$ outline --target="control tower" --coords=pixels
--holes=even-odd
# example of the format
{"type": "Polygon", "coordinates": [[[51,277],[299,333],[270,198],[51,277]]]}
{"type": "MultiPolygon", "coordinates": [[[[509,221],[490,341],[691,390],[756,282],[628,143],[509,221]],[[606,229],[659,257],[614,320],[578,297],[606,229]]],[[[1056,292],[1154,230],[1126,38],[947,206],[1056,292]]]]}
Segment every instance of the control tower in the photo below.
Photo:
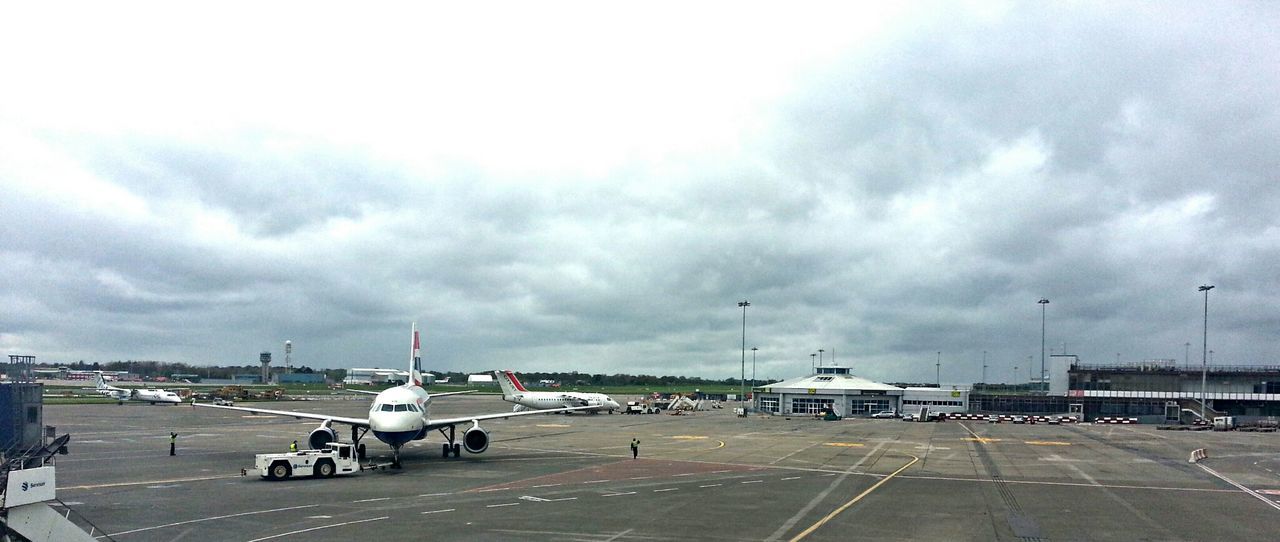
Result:
{"type": "Polygon", "coordinates": [[[260,381],[264,384],[269,383],[270,379],[270,372],[269,365],[271,362],[271,352],[262,352],[260,355],[261,370],[260,377],[260,381]]]}

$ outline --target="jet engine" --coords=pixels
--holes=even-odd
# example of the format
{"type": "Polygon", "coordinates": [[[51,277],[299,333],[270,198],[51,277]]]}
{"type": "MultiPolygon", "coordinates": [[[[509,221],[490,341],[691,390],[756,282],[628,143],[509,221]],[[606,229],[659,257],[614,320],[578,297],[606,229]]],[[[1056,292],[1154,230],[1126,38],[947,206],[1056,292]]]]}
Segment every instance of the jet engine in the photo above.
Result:
{"type": "Polygon", "coordinates": [[[327,421],[311,432],[308,437],[308,444],[311,449],[323,449],[327,443],[338,441],[338,437],[335,431],[329,426],[329,422],[327,421]]]}
{"type": "Polygon", "coordinates": [[[468,452],[474,454],[478,454],[486,451],[489,443],[489,439],[487,431],[483,429],[476,424],[465,432],[463,436],[463,445],[468,452]]]}

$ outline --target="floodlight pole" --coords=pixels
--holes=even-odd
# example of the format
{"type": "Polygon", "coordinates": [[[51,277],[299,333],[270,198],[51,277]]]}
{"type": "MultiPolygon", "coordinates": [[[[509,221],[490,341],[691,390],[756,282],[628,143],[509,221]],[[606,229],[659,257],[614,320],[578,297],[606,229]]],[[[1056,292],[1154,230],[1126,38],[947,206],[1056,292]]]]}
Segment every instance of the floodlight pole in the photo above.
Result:
{"type": "Polygon", "coordinates": [[[746,407],[745,400],[746,391],[745,378],[745,329],[747,308],[751,304],[746,300],[738,302],[738,306],[742,308],[743,313],[742,322],[742,353],[741,376],[741,394],[739,398],[740,402],[743,406],[744,412],[746,407]]]}
{"type": "Polygon", "coordinates": [[[1200,398],[1201,402],[1201,421],[1205,419],[1206,404],[1205,406],[1206,396],[1207,364],[1207,319],[1208,297],[1209,291],[1215,287],[1214,285],[1201,285],[1198,290],[1204,293],[1204,317],[1203,340],[1202,363],[1202,377],[1200,398]]]}
{"type": "Polygon", "coordinates": [[[753,346],[752,350],[753,354],[753,363],[752,382],[751,386],[753,390],[756,385],[756,356],[758,348],[753,346]]]}
{"type": "MultiPolygon", "coordinates": [[[[1045,310],[1050,301],[1046,298],[1041,298],[1037,303],[1041,305],[1042,309],[1042,342],[1041,363],[1040,380],[1043,384],[1045,369],[1045,310]]],[[[1065,346],[1063,354],[1065,355],[1065,346]]],[[[1038,391],[1040,386],[1037,386],[1038,391]]]]}

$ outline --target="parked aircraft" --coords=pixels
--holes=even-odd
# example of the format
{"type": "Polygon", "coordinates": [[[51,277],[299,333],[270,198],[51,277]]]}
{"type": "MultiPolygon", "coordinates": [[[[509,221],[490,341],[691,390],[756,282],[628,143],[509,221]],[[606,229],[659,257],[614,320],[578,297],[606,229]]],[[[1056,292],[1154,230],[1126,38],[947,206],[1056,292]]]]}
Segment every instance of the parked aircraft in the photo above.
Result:
{"type": "Polygon", "coordinates": [[[320,420],[320,426],[310,432],[307,443],[311,448],[322,449],[326,443],[338,440],[338,436],[332,427],[334,423],[350,425],[352,441],[357,445],[358,455],[364,457],[364,446],[358,441],[371,430],[374,437],[390,446],[393,453],[393,466],[399,468],[401,447],[409,441],[425,439],[431,430],[438,430],[446,441],[442,446],[443,457],[460,457],[461,448],[475,455],[486,451],[489,444],[488,432],[479,425],[479,421],[533,414],[572,411],[587,407],[565,408],[541,411],[484,414],[438,419],[428,416],[432,395],[423,389],[421,375],[418,369],[419,355],[419,336],[415,323],[412,330],[412,346],[409,364],[410,382],[377,393],[367,417],[357,418],[313,413],[194,403],[194,406],[320,420]],[[455,425],[472,424],[462,434],[461,444],[455,442],[456,438],[455,425]]]}
{"type": "Polygon", "coordinates": [[[556,409],[567,407],[584,407],[592,413],[606,410],[610,413],[621,409],[620,405],[606,394],[598,393],[547,391],[529,391],[521,384],[512,371],[506,370],[494,371],[495,377],[503,391],[503,399],[516,405],[512,411],[556,409]]]}
{"type": "Polygon", "coordinates": [[[157,403],[182,403],[181,399],[176,393],[160,389],[129,389],[108,385],[102,372],[95,372],[95,386],[94,391],[102,395],[110,397],[122,402],[126,400],[148,402],[153,405],[157,403]]]}

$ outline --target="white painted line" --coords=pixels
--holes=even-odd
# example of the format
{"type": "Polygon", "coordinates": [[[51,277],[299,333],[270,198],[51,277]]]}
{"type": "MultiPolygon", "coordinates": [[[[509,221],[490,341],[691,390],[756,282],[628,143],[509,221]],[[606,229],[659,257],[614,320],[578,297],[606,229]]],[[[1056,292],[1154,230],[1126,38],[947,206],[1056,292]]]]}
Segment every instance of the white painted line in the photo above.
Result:
{"type": "Polygon", "coordinates": [[[372,502],[389,500],[391,497],[385,497],[381,498],[374,498],[366,499],[351,501],[353,503],[372,502]]]}
{"type": "Polygon", "coordinates": [[[1280,503],[1277,503],[1262,495],[1240,484],[1204,465],[1199,463],[1196,465],[1207,472],[1240,489],[1250,495],[1260,500],[1273,508],[1280,510],[1280,503]]]}
{"type": "Polygon", "coordinates": [[[256,542],[288,536],[324,529],[348,525],[381,520],[388,519],[389,516],[383,516],[383,517],[359,520],[341,523],[298,530],[260,538],[247,541],[250,542],[256,542]]]}
{"type": "Polygon", "coordinates": [[[667,488],[663,489],[658,489],[652,491],[654,492],[659,492],[674,491],[680,489],[678,488],[667,488]]]}
{"type": "Polygon", "coordinates": [[[710,484],[697,486],[701,488],[714,487],[722,486],[724,484],[710,484]]]}
{"type": "Polygon", "coordinates": [[[420,497],[426,497],[445,496],[453,494],[450,492],[446,492],[444,493],[439,493],[425,494],[417,495],[420,497]]]}
{"type": "Polygon", "coordinates": [[[635,477],[629,478],[631,480],[638,480],[649,479],[654,478],[651,476],[643,476],[639,477],[635,477]]]}
{"type": "Polygon", "coordinates": [[[673,477],[677,477],[690,476],[698,473],[680,473],[682,474],[677,474],[673,475],[673,477]]]}
{"type": "Polygon", "coordinates": [[[190,520],[149,527],[111,533],[109,536],[116,536],[151,530],[188,524],[243,516],[308,508],[317,507],[318,503],[317,504],[305,505],[265,510],[247,512],[190,520]]]}
{"type": "Polygon", "coordinates": [[[438,510],[421,512],[421,514],[426,514],[445,513],[454,511],[457,509],[445,509],[441,510],[438,510]]]}
{"type": "Polygon", "coordinates": [[[607,479],[603,480],[595,480],[582,482],[582,484],[589,484],[602,483],[612,481],[610,480],[607,479]]]}
{"type": "Polygon", "coordinates": [[[753,480],[751,481],[745,481],[739,482],[742,484],[762,483],[764,481],[762,480],[753,480]]]}
{"type": "Polygon", "coordinates": [[[635,494],[637,492],[631,491],[633,492],[627,492],[608,494],[601,495],[601,497],[610,497],[635,494]]]}
{"type": "Polygon", "coordinates": [[[499,507],[513,506],[521,504],[517,502],[518,503],[509,503],[499,504],[489,505],[485,506],[488,508],[499,507]]]}
{"type": "Polygon", "coordinates": [[[553,484],[546,484],[530,486],[532,488],[536,488],[551,487],[563,485],[559,483],[555,483],[553,484]]]}
{"type": "Polygon", "coordinates": [[[500,487],[502,488],[497,488],[485,489],[477,490],[477,492],[485,492],[500,491],[512,489],[509,487],[500,487]]]}
{"type": "Polygon", "coordinates": [[[579,498],[577,497],[565,497],[567,498],[551,499],[547,499],[546,502],[558,502],[565,501],[576,500],[579,498]]]}
{"type": "Polygon", "coordinates": [[[790,480],[800,479],[802,477],[798,477],[790,477],[782,478],[783,481],[790,480]]]}
{"type": "Polygon", "coordinates": [[[836,476],[836,474],[834,473],[830,473],[828,474],[824,474],[821,476],[827,477],[836,476]]]}
{"type": "MultiPolygon", "coordinates": [[[[707,474],[717,474],[721,473],[732,472],[729,470],[719,470],[715,471],[712,471],[707,474]]],[[[755,470],[761,470],[759,469],[752,469],[755,470]]]]}

